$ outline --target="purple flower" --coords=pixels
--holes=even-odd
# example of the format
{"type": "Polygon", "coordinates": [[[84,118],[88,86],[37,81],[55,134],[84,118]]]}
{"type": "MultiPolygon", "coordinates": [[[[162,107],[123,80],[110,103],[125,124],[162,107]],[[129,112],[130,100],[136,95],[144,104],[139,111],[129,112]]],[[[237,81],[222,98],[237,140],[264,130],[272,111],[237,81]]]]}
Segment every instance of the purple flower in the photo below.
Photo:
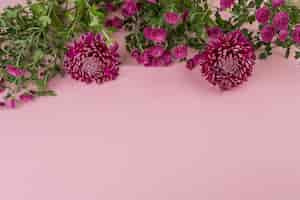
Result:
{"type": "Polygon", "coordinates": [[[171,64],[172,62],[172,55],[169,51],[165,51],[161,58],[163,65],[167,66],[171,64]]]}
{"type": "Polygon", "coordinates": [[[65,56],[64,63],[64,67],[66,72],[71,75],[72,78],[78,80],[88,83],[95,81],[98,83],[104,83],[102,82],[116,79],[119,74],[119,69],[118,65],[120,64],[119,58],[119,54],[117,53],[118,45],[107,46],[107,45],[100,34],[87,33],[82,36],[70,46],[65,56]]]}
{"type": "Polygon", "coordinates": [[[15,99],[11,99],[7,101],[6,106],[7,106],[13,109],[16,108],[17,104],[17,101],[15,99]]]}
{"type": "Polygon", "coordinates": [[[300,25],[297,25],[292,33],[292,37],[294,41],[296,44],[300,44],[300,25]]]}
{"type": "Polygon", "coordinates": [[[156,45],[158,46],[154,46],[149,49],[149,53],[152,57],[156,57],[157,58],[162,56],[165,50],[162,46],[156,45]]]}
{"type": "Polygon", "coordinates": [[[262,7],[264,8],[259,8],[256,12],[256,18],[258,22],[263,24],[267,23],[270,18],[271,14],[270,10],[266,7],[262,7]]]}
{"type": "Polygon", "coordinates": [[[220,0],[220,4],[221,10],[226,10],[224,9],[230,8],[234,5],[234,1],[236,0],[220,0]]]}
{"type": "Polygon", "coordinates": [[[123,16],[128,17],[134,16],[138,11],[139,9],[137,4],[135,0],[125,0],[122,6],[122,12],[123,16]]]}
{"type": "Polygon", "coordinates": [[[147,0],[147,2],[154,4],[158,3],[157,2],[157,0],[147,0]]]}
{"type": "Polygon", "coordinates": [[[268,43],[272,42],[273,38],[275,35],[275,29],[274,27],[270,25],[266,25],[266,27],[265,25],[261,31],[261,37],[262,41],[268,43]]]}
{"type": "Polygon", "coordinates": [[[277,8],[275,7],[279,7],[283,5],[284,5],[285,1],[286,0],[272,0],[272,7],[277,8]]]}
{"type": "Polygon", "coordinates": [[[117,5],[116,7],[113,3],[109,2],[105,4],[105,9],[110,12],[113,12],[117,10],[117,5]]]}
{"type": "Polygon", "coordinates": [[[12,65],[7,65],[6,69],[8,74],[17,78],[22,77],[25,75],[26,71],[23,69],[18,68],[12,65]]]}
{"type": "Polygon", "coordinates": [[[139,64],[148,65],[151,63],[151,59],[150,55],[148,51],[144,51],[144,52],[140,54],[137,58],[137,60],[139,64]]]}
{"type": "Polygon", "coordinates": [[[33,100],[34,98],[35,97],[31,94],[25,94],[27,93],[20,95],[19,98],[21,101],[25,102],[25,103],[33,100]]]}
{"type": "Polygon", "coordinates": [[[172,54],[174,58],[178,59],[182,59],[186,58],[188,53],[188,49],[186,45],[179,45],[175,47],[172,50],[172,54]]]}
{"type": "Polygon", "coordinates": [[[136,49],[131,52],[131,56],[136,59],[140,56],[140,53],[138,49],[136,49]]]}
{"type": "Polygon", "coordinates": [[[182,15],[182,19],[183,21],[187,21],[189,17],[189,10],[185,10],[182,15]]]}
{"type": "Polygon", "coordinates": [[[144,37],[149,40],[153,40],[152,41],[160,43],[165,41],[167,36],[167,33],[165,29],[161,28],[154,28],[146,27],[143,32],[144,32],[144,37]]]}
{"type": "Polygon", "coordinates": [[[282,30],[279,32],[278,39],[282,42],[284,42],[287,38],[289,34],[288,30],[282,30]]]}
{"type": "Polygon", "coordinates": [[[112,17],[114,18],[108,19],[106,20],[105,25],[107,27],[112,27],[117,29],[121,29],[123,25],[123,20],[120,18],[116,16],[112,17]]]}
{"type": "Polygon", "coordinates": [[[241,84],[248,80],[252,73],[255,62],[256,57],[254,48],[248,39],[244,36],[242,32],[238,30],[227,34],[220,35],[218,39],[208,43],[204,51],[199,54],[195,60],[189,62],[196,62],[192,64],[188,63],[188,67],[193,68],[198,61],[201,67],[202,74],[212,85],[216,85],[223,90],[227,90],[236,87],[241,84]]]}
{"type": "Polygon", "coordinates": [[[217,27],[211,27],[213,28],[208,28],[207,31],[208,36],[211,38],[217,38],[221,35],[223,34],[223,30],[221,28],[217,27]]]}
{"type": "Polygon", "coordinates": [[[284,30],[288,29],[289,21],[290,19],[288,13],[284,12],[279,12],[274,16],[273,21],[273,26],[278,30],[284,30]]]}
{"type": "Polygon", "coordinates": [[[181,17],[178,13],[174,12],[168,12],[164,14],[164,19],[166,23],[171,25],[175,25],[179,24],[182,18],[181,17]]]}

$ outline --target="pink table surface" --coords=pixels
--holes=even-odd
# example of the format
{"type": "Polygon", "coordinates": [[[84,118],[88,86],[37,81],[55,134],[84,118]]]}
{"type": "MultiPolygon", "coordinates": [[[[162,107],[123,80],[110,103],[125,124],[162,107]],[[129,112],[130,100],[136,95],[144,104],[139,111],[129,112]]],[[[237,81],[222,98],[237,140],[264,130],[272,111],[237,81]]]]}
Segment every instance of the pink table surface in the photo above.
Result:
{"type": "Polygon", "coordinates": [[[246,85],[229,92],[221,92],[211,87],[201,79],[197,70],[193,72],[187,71],[181,63],[169,68],[143,68],[125,60],[119,80],[102,85],[84,85],[68,78],[55,81],[52,86],[58,93],[58,97],[42,98],[16,110],[0,111],[0,200],[148,200],[300,200],[300,129],[299,125],[300,97],[300,65],[293,61],[282,58],[278,52],[268,61],[258,61],[254,75],[246,85]]]}

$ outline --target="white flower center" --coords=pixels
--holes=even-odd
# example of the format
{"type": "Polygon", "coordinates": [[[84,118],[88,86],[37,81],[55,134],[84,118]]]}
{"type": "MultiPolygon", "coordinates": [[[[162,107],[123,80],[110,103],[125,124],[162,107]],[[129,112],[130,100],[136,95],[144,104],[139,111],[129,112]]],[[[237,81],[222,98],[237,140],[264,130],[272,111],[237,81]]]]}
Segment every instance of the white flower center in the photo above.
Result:
{"type": "Polygon", "coordinates": [[[94,57],[88,57],[84,59],[82,67],[82,71],[86,73],[91,76],[92,75],[96,73],[100,69],[100,65],[98,59],[94,57]]]}

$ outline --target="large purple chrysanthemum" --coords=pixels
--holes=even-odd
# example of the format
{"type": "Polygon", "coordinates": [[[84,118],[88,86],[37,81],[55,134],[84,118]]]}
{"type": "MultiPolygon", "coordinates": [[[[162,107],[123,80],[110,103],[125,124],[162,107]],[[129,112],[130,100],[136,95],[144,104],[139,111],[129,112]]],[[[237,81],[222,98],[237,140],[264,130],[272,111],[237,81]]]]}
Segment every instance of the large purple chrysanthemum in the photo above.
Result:
{"type": "Polygon", "coordinates": [[[209,42],[205,50],[201,53],[197,55],[188,63],[188,67],[191,68],[195,67],[198,64],[200,64],[202,73],[205,78],[211,83],[218,86],[223,90],[227,90],[235,87],[245,82],[252,73],[256,58],[254,49],[252,45],[242,32],[238,30],[227,34],[223,34],[213,40],[209,42]]]}
{"type": "Polygon", "coordinates": [[[72,78],[88,83],[90,83],[94,81],[98,83],[104,83],[102,82],[116,79],[119,73],[119,65],[120,63],[119,58],[119,54],[117,53],[118,45],[116,44],[110,47],[107,45],[101,35],[102,34],[85,33],[87,34],[82,35],[78,40],[73,42],[70,46],[65,56],[64,63],[64,67],[66,72],[72,76],[72,78]]]}

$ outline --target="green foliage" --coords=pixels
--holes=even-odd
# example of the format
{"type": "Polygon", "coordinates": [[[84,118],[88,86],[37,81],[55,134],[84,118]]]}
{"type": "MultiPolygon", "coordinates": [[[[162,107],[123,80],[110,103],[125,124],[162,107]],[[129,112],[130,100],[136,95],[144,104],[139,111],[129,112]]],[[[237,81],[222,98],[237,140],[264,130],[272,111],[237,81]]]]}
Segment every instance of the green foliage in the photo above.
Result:
{"type": "Polygon", "coordinates": [[[34,94],[38,96],[52,95],[56,94],[48,88],[49,81],[59,74],[64,74],[61,68],[65,49],[66,43],[83,32],[89,31],[100,32],[104,31],[104,23],[106,12],[96,7],[105,1],[68,0],[38,0],[33,3],[29,1],[24,5],[18,5],[14,7],[10,7],[3,10],[0,19],[0,79],[5,80],[5,84],[1,85],[6,90],[5,99],[14,99],[20,94],[34,90],[34,94]],[[12,65],[25,70],[29,73],[24,77],[13,77],[6,72],[6,65],[12,65]]]}

